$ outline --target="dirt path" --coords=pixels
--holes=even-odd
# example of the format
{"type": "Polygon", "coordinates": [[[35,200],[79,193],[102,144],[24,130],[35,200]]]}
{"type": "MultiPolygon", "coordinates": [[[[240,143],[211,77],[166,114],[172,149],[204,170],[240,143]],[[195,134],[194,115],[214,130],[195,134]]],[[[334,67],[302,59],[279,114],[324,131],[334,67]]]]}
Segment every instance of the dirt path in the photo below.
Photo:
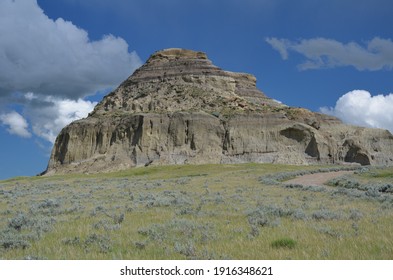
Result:
{"type": "Polygon", "coordinates": [[[285,184],[298,184],[308,186],[324,186],[326,182],[334,178],[339,177],[343,175],[349,174],[353,174],[353,171],[338,171],[336,172],[331,172],[319,173],[311,174],[300,176],[290,180],[286,181],[285,180],[285,184]]]}

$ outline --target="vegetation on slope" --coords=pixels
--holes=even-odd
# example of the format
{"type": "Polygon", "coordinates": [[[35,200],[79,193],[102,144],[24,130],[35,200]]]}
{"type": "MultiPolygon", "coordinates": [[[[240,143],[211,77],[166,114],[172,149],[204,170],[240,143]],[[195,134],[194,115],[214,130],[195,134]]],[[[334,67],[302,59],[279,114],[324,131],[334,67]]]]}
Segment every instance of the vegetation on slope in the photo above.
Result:
{"type": "Polygon", "coordinates": [[[324,187],[277,184],[270,184],[262,178],[287,178],[279,174],[303,174],[321,167],[290,166],[261,164],[244,164],[240,165],[216,165],[149,167],[108,174],[21,178],[0,182],[0,259],[393,259],[393,193],[371,190],[358,186],[388,184],[393,174],[393,168],[364,170],[348,177],[339,179],[324,187]],[[360,184],[356,187],[346,187],[345,180],[355,181],[360,184]]]}

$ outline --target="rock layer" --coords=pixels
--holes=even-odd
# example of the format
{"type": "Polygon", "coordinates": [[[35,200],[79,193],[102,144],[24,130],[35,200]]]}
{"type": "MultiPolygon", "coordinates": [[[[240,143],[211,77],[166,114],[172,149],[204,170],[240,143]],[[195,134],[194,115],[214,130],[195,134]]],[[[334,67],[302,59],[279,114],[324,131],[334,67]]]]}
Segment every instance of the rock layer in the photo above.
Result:
{"type": "Polygon", "coordinates": [[[142,67],[137,70],[115,90],[104,98],[87,118],[73,122],[62,130],[56,140],[46,173],[93,172],[112,171],[147,165],[256,162],[298,164],[321,163],[355,163],[363,165],[391,165],[393,161],[393,136],[386,130],[356,127],[343,124],[336,118],[299,108],[292,108],[281,104],[268,97],[256,88],[256,78],[249,74],[227,72],[214,66],[204,53],[180,49],[167,49],[153,54],[142,67]]]}

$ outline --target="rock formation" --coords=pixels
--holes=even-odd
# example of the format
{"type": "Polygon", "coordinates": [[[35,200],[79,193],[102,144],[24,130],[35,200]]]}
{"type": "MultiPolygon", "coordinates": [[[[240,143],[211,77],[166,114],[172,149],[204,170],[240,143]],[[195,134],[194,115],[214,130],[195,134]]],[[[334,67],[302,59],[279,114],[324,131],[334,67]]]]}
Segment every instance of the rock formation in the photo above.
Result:
{"type": "Polygon", "coordinates": [[[365,128],[346,125],[334,117],[312,112],[305,109],[288,107],[269,98],[256,88],[256,78],[249,74],[227,72],[214,66],[204,53],[180,49],[168,49],[154,53],[141,68],[137,70],[115,90],[104,98],[87,118],[76,121],[65,127],[57,137],[50,159],[46,173],[93,172],[120,170],[139,166],[173,164],[229,163],[255,162],[299,164],[321,163],[325,164],[356,163],[363,165],[393,165],[393,136],[386,130],[365,128]]]}

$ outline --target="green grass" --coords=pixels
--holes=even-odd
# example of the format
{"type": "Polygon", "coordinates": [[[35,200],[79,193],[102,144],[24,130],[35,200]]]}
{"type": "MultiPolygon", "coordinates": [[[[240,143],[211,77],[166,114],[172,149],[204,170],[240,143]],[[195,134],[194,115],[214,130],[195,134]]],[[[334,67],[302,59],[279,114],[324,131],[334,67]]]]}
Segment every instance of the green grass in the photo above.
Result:
{"type": "Polygon", "coordinates": [[[275,248],[282,248],[293,249],[296,245],[296,241],[290,238],[279,238],[281,239],[274,240],[271,244],[272,247],[275,248]]]}
{"type": "MultiPolygon", "coordinates": [[[[138,168],[114,173],[90,175],[71,175],[46,177],[16,178],[0,182],[0,259],[393,259],[393,194],[386,194],[376,197],[336,187],[316,188],[286,188],[282,185],[264,185],[259,177],[274,173],[318,169],[322,166],[294,166],[263,164],[239,164],[235,165],[192,165],[138,168]]],[[[393,169],[377,169],[352,176],[359,180],[382,180],[371,174],[385,174],[393,169]]]]}
{"type": "Polygon", "coordinates": [[[375,179],[390,180],[390,183],[393,178],[393,169],[391,166],[390,168],[374,169],[371,170],[373,171],[363,173],[361,177],[365,178],[366,179],[375,179]]]}

